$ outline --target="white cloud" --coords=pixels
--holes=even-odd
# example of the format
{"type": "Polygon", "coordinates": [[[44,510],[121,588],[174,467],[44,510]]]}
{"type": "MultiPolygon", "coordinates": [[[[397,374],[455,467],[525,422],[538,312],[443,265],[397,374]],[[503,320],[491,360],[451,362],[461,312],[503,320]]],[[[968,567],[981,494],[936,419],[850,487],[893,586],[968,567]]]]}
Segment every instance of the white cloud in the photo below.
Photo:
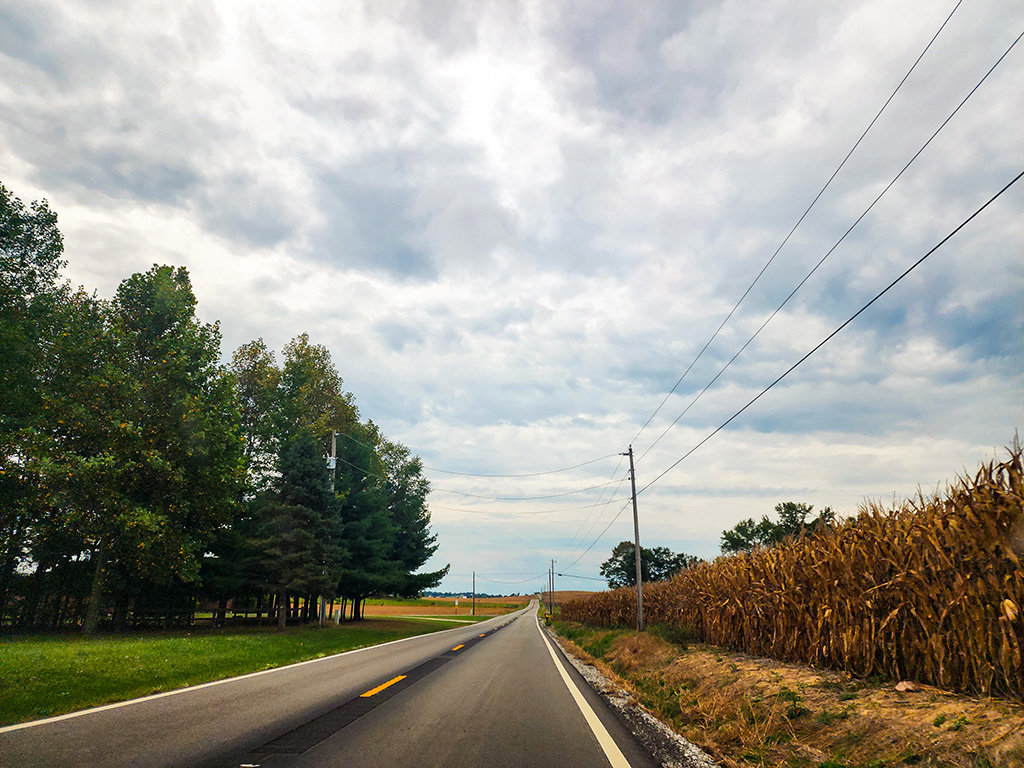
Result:
{"type": "MultiPolygon", "coordinates": [[[[25,200],[46,196],[60,215],[71,280],[110,296],[125,276],[160,261],[188,266],[205,320],[221,320],[226,352],[257,335],[277,349],[302,330],[330,348],[362,411],[436,467],[505,474],[561,467],[624,449],[786,235],[938,26],[946,10],[874,1],[850,7],[734,0],[716,6],[522,3],[392,4],[166,3],[158,10],[57,0],[15,1],[0,9],[0,161],[4,184],[25,200]]],[[[851,512],[863,497],[908,494],[972,466],[1010,438],[1021,421],[1023,194],[1015,190],[986,212],[815,357],[641,497],[644,541],[711,555],[722,529],[792,498],[851,512]]],[[[1016,49],[906,174],[718,382],[637,466],[641,485],[673,463],[940,239],[1020,169],[1023,89],[1016,49]]],[[[1002,3],[987,0],[960,8],[896,99],[733,318],[635,444],[642,453],[835,242],[1012,41],[1017,26],[1002,3]]],[[[565,568],[621,508],[575,509],[598,492],[544,503],[477,502],[435,493],[440,563],[453,562],[453,573],[543,571],[552,556],[565,568]],[[512,517],[510,513],[565,507],[561,513],[512,517]]],[[[614,460],[558,475],[506,481],[431,475],[437,486],[492,495],[540,495],[609,481],[614,460]]],[[[628,509],[573,571],[589,575],[630,529],[628,509]]],[[[445,586],[464,589],[469,579],[453,575],[445,586]]]]}

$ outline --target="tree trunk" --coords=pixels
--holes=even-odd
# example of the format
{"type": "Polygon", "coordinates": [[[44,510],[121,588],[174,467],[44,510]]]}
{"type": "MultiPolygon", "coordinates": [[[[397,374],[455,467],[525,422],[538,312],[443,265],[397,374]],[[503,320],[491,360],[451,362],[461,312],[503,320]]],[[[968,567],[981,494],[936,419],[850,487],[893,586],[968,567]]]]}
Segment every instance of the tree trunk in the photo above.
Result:
{"type": "Polygon", "coordinates": [[[214,625],[219,626],[223,625],[226,621],[226,614],[228,598],[226,596],[222,596],[219,601],[218,608],[214,625]]]}
{"type": "Polygon", "coordinates": [[[94,634],[98,628],[101,597],[108,553],[108,544],[101,539],[96,551],[96,566],[94,572],[86,614],[83,624],[83,633],[87,635],[94,634]]]}
{"type": "Polygon", "coordinates": [[[282,591],[278,593],[277,600],[278,606],[277,625],[278,631],[283,631],[286,627],[288,604],[288,598],[285,592],[282,591]]]}
{"type": "Polygon", "coordinates": [[[262,592],[259,592],[256,597],[255,611],[257,624],[258,627],[261,626],[262,620],[262,605],[264,596],[262,592]]]}

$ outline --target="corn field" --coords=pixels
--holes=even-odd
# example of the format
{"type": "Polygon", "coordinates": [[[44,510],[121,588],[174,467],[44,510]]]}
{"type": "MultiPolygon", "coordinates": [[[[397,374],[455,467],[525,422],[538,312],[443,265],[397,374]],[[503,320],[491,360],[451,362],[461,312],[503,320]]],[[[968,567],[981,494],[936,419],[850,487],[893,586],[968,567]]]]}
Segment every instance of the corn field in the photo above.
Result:
{"type": "MultiPolygon", "coordinates": [[[[1016,438],[1005,461],[985,463],[973,477],[963,477],[934,497],[923,495],[889,508],[877,503],[862,504],[858,515],[828,530],[750,553],[721,557],[693,568],[668,581],[644,586],[645,621],[692,628],[703,641],[751,654],[839,669],[861,677],[881,675],[897,680],[913,680],[963,692],[1024,697],[1024,664],[1022,654],[1024,578],[1017,553],[1024,547],[1022,448],[1016,438]]],[[[635,625],[635,589],[625,588],[571,601],[563,607],[563,618],[602,626],[635,625]]]]}

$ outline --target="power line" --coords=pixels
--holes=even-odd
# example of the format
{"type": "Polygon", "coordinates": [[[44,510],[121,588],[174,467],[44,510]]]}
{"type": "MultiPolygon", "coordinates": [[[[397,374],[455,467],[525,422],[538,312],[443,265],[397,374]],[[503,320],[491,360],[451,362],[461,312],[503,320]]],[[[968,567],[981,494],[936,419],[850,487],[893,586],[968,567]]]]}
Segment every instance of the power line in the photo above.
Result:
{"type": "Polygon", "coordinates": [[[637,463],[645,457],[708,390],[787,304],[792,298],[875,206],[889,190],[902,176],[988,78],[1024,35],[1022,32],[928,139],[897,174],[858,217],[837,241],[804,277],[782,302],[710,381],[693,399],[686,407],[641,454],[637,463]]]}
{"type": "MultiPolygon", "coordinates": [[[[422,469],[434,472],[459,476],[487,478],[525,478],[565,472],[593,464],[618,455],[616,452],[607,455],[592,459],[567,467],[557,469],[518,474],[494,474],[474,473],[442,469],[424,465],[422,469]]],[[[375,451],[374,446],[365,443],[348,434],[338,433],[344,437],[361,446],[375,451]]]]}
{"type": "Polygon", "coordinates": [[[566,468],[519,474],[491,474],[471,473],[440,469],[429,467],[423,467],[430,471],[454,475],[470,477],[491,478],[520,478],[533,477],[570,471],[582,467],[587,466],[617,455],[615,453],[593,459],[566,468]]]}
{"type": "MultiPolygon", "coordinates": [[[[621,485],[626,480],[628,476],[621,478],[612,493],[613,498],[606,502],[601,502],[604,492],[600,495],[598,500],[595,504],[591,505],[587,515],[571,538],[568,546],[579,546],[596,523],[600,518],[603,513],[599,513],[591,527],[587,529],[587,533],[580,536],[580,532],[589,520],[595,509],[599,506],[605,507],[619,500],[615,496],[621,485]],[[576,541],[579,536],[579,542],[576,541]]],[[[622,462],[621,457],[615,471],[618,472],[622,462]]],[[[572,552],[568,555],[571,556],[572,552]]]]}
{"type": "Polygon", "coordinates": [[[581,560],[605,534],[611,526],[621,515],[624,510],[630,505],[631,500],[624,504],[604,529],[584,551],[573,561],[569,565],[570,568],[581,560]]]}
{"type": "Polygon", "coordinates": [[[489,583],[504,584],[511,584],[511,585],[524,583],[537,580],[539,578],[543,578],[546,574],[541,573],[522,580],[508,581],[501,581],[484,578],[477,574],[476,578],[489,583]]]}
{"type": "Polygon", "coordinates": [[[513,512],[491,511],[480,509],[474,509],[455,507],[450,507],[430,504],[431,509],[461,512],[473,514],[523,516],[546,514],[552,514],[583,509],[592,509],[598,506],[606,506],[620,501],[622,499],[615,498],[607,501],[570,507],[565,507],[557,509],[541,510],[531,510],[520,512],[513,512]]]}
{"type": "Polygon", "coordinates": [[[663,407],[707,349],[722,330],[803,221],[844,166],[912,73],[963,1],[959,0],[956,5],[943,22],[921,53],[838,166],[786,236],[759,272],[721,323],[688,366],[669,392],[630,442],[634,444],[643,432],[663,407]]]}
{"type": "Polygon", "coordinates": [[[900,275],[849,318],[814,347],[733,415],[705,437],[680,458],[638,491],[638,495],[652,486],[745,411],[773,387],[780,382],[846,327],[915,269],[1024,176],[1023,170],[992,197],[900,275]]]}
{"type": "MultiPolygon", "coordinates": [[[[497,501],[529,501],[556,498],[583,492],[611,485],[614,481],[578,489],[552,494],[536,496],[504,497],[491,496],[475,494],[448,489],[431,488],[432,492],[449,493],[469,497],[497,501]]],[[[365,476],[372,477],[389,482],[389,478],[366,470],[339,456],[335,459],[362,472],[365,476]]]]}
{"type": "Polygon", "coordinates": [[[562,497],[605,487],[615,482],[614,480],[608,482],[568,491],[558,493],[534,496],[501,497],[475,494],[447,489],[432,488],[433,491],[453,494],[473,498],[497,501],[531,501],[562,497]]]}
{"type": "Polygon", "coordinates": [[[606,582],[607,580],[603,578],[583,576],[579,575],[560,573],[555,574],[560,577],[581,579],[588,580],[592,580],[597,581],[606,582]]]}

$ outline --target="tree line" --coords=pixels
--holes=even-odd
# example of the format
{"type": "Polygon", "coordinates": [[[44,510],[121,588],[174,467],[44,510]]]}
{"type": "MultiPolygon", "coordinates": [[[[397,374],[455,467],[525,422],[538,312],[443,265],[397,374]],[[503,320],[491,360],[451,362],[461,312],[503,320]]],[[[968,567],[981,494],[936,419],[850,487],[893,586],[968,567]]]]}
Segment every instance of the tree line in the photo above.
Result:
{"type": "MultiPolygon", "coordinates": [[[[813,505],[791,501],[777,504],[774,509],[780,519],[774,521],[766,515],[759,521],[749,518],[722,532],[720,544],[723,555],[750,552],[756,548],[776,546],[788,539],[823,531],[834,527],[838,522],[836,514],[831,507],[826,506],[817,516],[813,515],[813,505]]],[[[641,578],[644,583],[665,581],[678,574],[703,562],[701,558],[683,553],[674,553],[665,546],[651,548],[641,547],[641,578]]],[[[614,547],[608,560],[601,564],[600,573],[606,580],[610,589],[636,585],[635,544],[624,540],[614,547]]]]}
{"type": "Polygon", "coordinates": [[[281,363],[261,339],[245,344],[223,365],[219,325],[200,322],[188,271],[161,264],[126,278],[109,301],[59,281],[64,246],[55,215],[45,201],[25,205],[0,184],[0,623],[16,627],[83,628],[176,625],[189,622],[200,602],[212,605],[222,620],[228,607],[285,621],[318,619],[319,598],[342,599],[342,611],[360,619],[363,600],[374,594],[413,595],[438,584],[446,571],[416,573],[437,549],[426,501],[429,490],[420,459],[361,416],[326,348],[301,334],[284,346],[281,363]],[[332,433],[337,435],[337,462],[327,469],[332,433]]]}

